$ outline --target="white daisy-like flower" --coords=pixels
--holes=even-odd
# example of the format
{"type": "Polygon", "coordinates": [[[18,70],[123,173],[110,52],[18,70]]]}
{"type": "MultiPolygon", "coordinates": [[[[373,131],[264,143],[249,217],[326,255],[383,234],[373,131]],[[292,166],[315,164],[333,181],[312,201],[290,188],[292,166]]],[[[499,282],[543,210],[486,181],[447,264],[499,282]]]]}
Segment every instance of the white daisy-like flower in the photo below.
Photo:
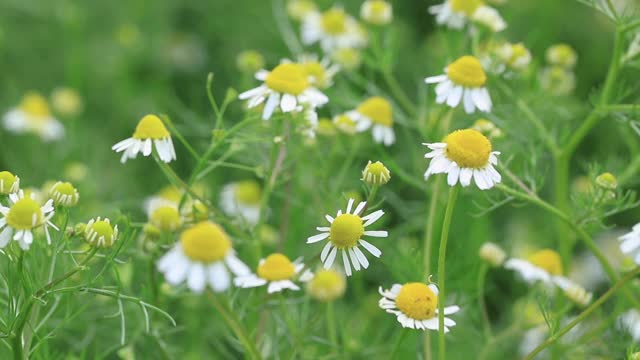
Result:
{"type": "Polygon", "coordinates": [[[382,143],[387,146],[389,146],[395,143],[395,134],[393,128],[393,124],[392,107],[389,101],[381,97],[375,96],[364,101],[354,110],[348,112],[347,116],[351,119],[356,122],[356,131],[362,132],[371,128],[373,137],[376,143],[382,143]]]}
{"type": "MultiPolygon", "coordinates": [[[[405,328],[409,328],[419,330],[433,330],[438,331],[439,327],[438,314],[438,288],[432,284],[428,285],[416,282],[414,283],[407,283],[403,285],[395,284],[388,290],[384,290],[379,287],[379,292],[382,297],[379,301],[379,307],[389,313],[396,315],[399,323],[405,328]]],[[[455,321],[445,316],[444,321],[444,333],[449,332],[450,328],[456,325],[455,321]]],[[[461,308],[455,306],[448,306],[444,308],[444,315],[450,315],[458,312],[461,308]]]]}
{"type": "Polygon", "coordinates": [[[632,231],[620,237],[619,238],[620,244],[620,248],[621,252],[627,256],[632,257],[636,264],[640,264],[640,222],[632,227],[632,231]]]}
{"type": "Polygon", "coordinates": [[[315,299],[322,302],[329,302],[337,299],[343,296],[346,290],[346,280],[344,274],[332,269],[322,269],[310,274],[309,278],[304,280],[308,280],[306,288],[308,294],[315,299]]]}
{"type": "Polygon", "coordinates": [[[19,106],[15,107],[5,114],[3,119],[5,128],[10,131],[16,133],[27,133],[29,132],[37,134],[43,141],[54,141],[63,138],[65,133],[63,125],[56,119],[52,115],[48,104],[45,98],[41,95],[35,92],[31,92],[24,95],[19,106]]]}
{"type": "Polygon", "coordinates": [[[429,12],[436,17],[436,22],[441,25],[454,29],[462,29],[468,21],[480,23],[488,27],[495,32],[500,32],[506,28],[506,23],[495,9],[486,5],[480,0],[447,0],[443,3],[429,7],[429,12]]]}
{"type": "Polygon", "coordinates": [[[53,200],[55,205],[59,205],[67,207],[72,207],[78,204],[79,198],[79,193],[77,189],[71,183],[58,181],[50,188],[49,193],[50,198],[53,200]]]}
{"type": "Polygon", "coordinates": [[[637,309],[633,309],[627,311],[618,317],[617,321],[617,325],[620,329],[628,331],[632,338],[636,342],[640,341],[640,313],[637,309]]]}
{"type": "Polygon", "coordinates": [[[489,139],[476,130],[470,129],[465,129],[452,132],[444,138],[443,142],[437,143],[424,143],[431,151],[425,154],[425,158],[432,158],[424,176],[426,181],[433,174],[447,173],[447,181],[450,186],[454,186],[459,182],[464,187],[469,186],[472,178],[480,190],[486,190],[501,182],[501,176],[494,167],[497,163],[497,156],[500,152],[492,151],[492,145],[489,139]]]}
{"type": "Polygon", "coordinates": [[[280,253],[274,253],[260,260],[256,273],[234,278],[234,283],[237,287],[248,288],[258,287],[268,284],[267,291],[269,294],[282,291],[286,289],[295,290],[300,290],[299,286],[292,280],[301,272],[305,265],[299,261],[291,262],[288,257],[280,253]]]}
{"type": "Polygon", "coordinates": [[[50,199],[41,207],[33,197],[25,197],[24,193],[21,189],[18,193],[9,194],[10,206],[7,207],[0,205],[0,213],[3,217],[0,220],[0,248],[7,246],[12,239],[19,242],[20,247],[24,250],[28,250],[34,239],[33,232],[38,228],[43,227],[46,235],[47,243],[51,245],[51,239],[48,228],[51,227],[58,231],[58,228],[50,221],[54,214],[53,200],[50,199]]]}
{"type": "Polygon", "coordinates": [[[284,113],[301,111],[306,107],[310,107],[314,108],[326,104],[328,100],[327,96],[312,86],[310,78],[301,65],[294,63],[287,63],[285,62],[275,67],[272,71],[262,70],[258,71],[255,76],[258,80],[265,81],[262,85],[242,93],[238,96],[240,100],[248,100],[248,107],[253,108],[265,102],[262,116],[263,120],[268,120],[278,107],[284,113]]]}
{"type": "Polygon", "coordinates": [[[230,272],[235,276],[245,276],[251,273],[249,268],[240,260],[236,256],[229,237],[219,225],[209,221],[203,221],[183,231],[177,244],[157,262],[157,269],[163,273],[167,282],[174,286],[186,281],[188,288],[195,293],[203,292],[207,285],[215,292],[225,291],[231,285],[232,279],[230,272]]]}
{"type": "Polygon", "coordinates": [[[355,199],[349,199],[345,213],[339,210],[335,218],[329,215],[325,216],[326,220],[330,223],[330,227],[316,227],[321,233],[310,237],[306,240],[308,244],[319,242],[326,239],[326,244],[321,253],[320,258],[323,264],[326,269],[331,268],[338,253],[341,252],[345,272],[347,276],[352,276],[351,266],[357,271],[368,268],[369,262],[364,253],[360,250],[359,245],[364,248],[375,257],[380,257],[382,253],[379,249],[370,243],[362,239],[363,236],[380,237],[388,237],[388,231],[370,230],[365,230],[367,226],[371,225],[381,218],[385,214],[381,209],[362,217],[360,215],[366,206],[366,202],[361,202],[353,209],[355,199]]]}
{"type": "Polygon", "coordinates": [[[365,31],[357,21],[340,7],[334,7],[322,13],[316,12],[309,12],[303,19],[301,32],[302,40],[305,45],[310,45],[319,42],[322,49],[326,52],[332,52],[338,49],[345,48],[357,48],[364,47],[367,42],[367,36],[365,31]]]}
{"type": "Polygon", "coordinates": [[[383,0],[367,0],[362,3],[360,10],[360,17],[367,22],[371,24],[378,25],[384,25],[388,24],[392,21],[393,15],[392,6],[390,3],[383,0]]]}
{"type": "Polygon", "coordinates": [[[492,102],[489,93],[486,87],[487,76],[480,62],[476,57],[467,55],[461,57],[447,66],[444,70],[445,74],[436,76],[428,77],[424,80],[428,84],[438,84],[435,89],[436,95],[436,102],[440,104],[445,103],[450,107],[455,108],[462,102],[466,113],[472,113],[477,109],[484,112],[491,112],[492,102]]]}
{"type": "Polygon", "coordinates": [[[592,301],[593,294],[580,285],[572,281],[567,278],[560,276],[556,276],[554,279],[555,284],[561,289],[566,297],[581,307],[585,307],[592,301]]]}
{"type": "Polygon", "coordinates": [[[112,149],[118,153],[123,152],[120,162],[124,163],[129,159],[135,159],[140,151],[144,156],[151,156],[154,146],[160,159],[166,163],[176,159],[176,155],[170,132],[165,127],[161,119],[156,116],[151,114],[143,117],[139,122],[131,138],[123,140],[112,146],[112,149]]]}
{"type": "Polygon", "coordinates": [[[16,175],[8,171],[0,171],[0,194],[6,195],[11,193],[15,193],[19,191],[20,185],[20,178],[16,175]]]}
{"type": "Polygon", "coordinates": [[[101,219],[101,217],[98,217],[89,221],[84,228],[83,235],[86,241],[90,244],[97,247],[107,248],[113,246],[118,238],[119,233],[117,225],[113,226],[108,218],[101,219]]]}
{"type": "Polygon", "coordinates": [[[147,209],[147,214],[150,224],[162,231],[170,232],[175,231],[183,225],[183,217],[179,210],[179,204],[160,198],[151,199],[147,209]]]}
{"type": "Polygon", "coordinates": [[[262,189],[259,183],[254,180],[244,180],[225,185],[221,193],[220,204],[221,208],[227,215],[232,216],[240,217],[250,225],[254,225],[258,223],[259,219],[262,196],[262,189]]]}

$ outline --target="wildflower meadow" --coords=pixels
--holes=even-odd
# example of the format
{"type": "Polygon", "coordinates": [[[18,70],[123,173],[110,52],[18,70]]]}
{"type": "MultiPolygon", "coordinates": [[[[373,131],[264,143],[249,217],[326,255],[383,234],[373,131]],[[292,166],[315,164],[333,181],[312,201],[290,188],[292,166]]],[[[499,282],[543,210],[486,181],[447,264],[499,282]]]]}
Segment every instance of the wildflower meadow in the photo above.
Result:
{"type": "Polygon", "coordinates": [[[640,3],[636,0],[215,0],[155,1],[1,0],[0,5],[0,311],[0,359],[438,359],[611,359],[640,360],[640,85],[640,3]]]}

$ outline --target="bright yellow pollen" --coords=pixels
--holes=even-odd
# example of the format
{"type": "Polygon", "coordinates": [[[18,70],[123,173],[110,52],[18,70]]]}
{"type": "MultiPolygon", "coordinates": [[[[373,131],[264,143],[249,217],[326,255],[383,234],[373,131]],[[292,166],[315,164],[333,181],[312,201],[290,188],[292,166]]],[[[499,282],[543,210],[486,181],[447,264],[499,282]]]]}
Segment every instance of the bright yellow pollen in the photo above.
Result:
{"type": "Polygon", "coordinates": [[[180,214],[177,208],[173,206],[161,206],[154,210],[150,217],[150,223],[155,226],[162,230],[167,231],[173,231],[177,229],[181,224],[181,219],[180,214]]]}
{"type": "Polygon", "coordinates": [[[45,98],[38,93],[32,92],[25,94],[19,106],[22,111],[29,115],[33,117],[46,117],[50,116],[50,111],[49,106],[45,98]]]}
{"type": "Polygon", "coordinates": [[[308,282],[307,289],[308,293],[314,298],[320,301],[331,301],[336,299],[343,295],[346,289],[346,282],[344,276],[332,269],[323,269],[316,272],[313,278],[308,282]]]}
{"type": "Polygon", "coordinates": [[[324,66],[320,62],[316,61],[310,61],[299,64],[300,65],[308,77],[312,77],[316,85],[323,88],[329,85],[324,66]]]}
{"type": "Polygon", "coordinates": [[[480,0],[449,0],[449,3],[453,11],[460,13],[463,13],[468,16],[472,16],[479,7],[483,5],[483,2],[480,0]]]}
{"type": "Polygon", "coordinates": [[[140,121],[137,126],[133,135],[133,138],[138,139],[161,139],[170,137],[170,134],[160,119],[155,115],[145,115],[140,121]]]}
{"type": "Polygon", "coordinates": [[[435,311],[438,304],[438,296],[426,284],[420,283],[408,283],[403,285],[395,301],[396,305],[400,311],[412,319],[419,320],[429,319],[435,316],[435,311]]]}
{"type": "Polygon", "coordinates": [[[475,56],[463,56],[447,66],[446,70],[448,78],[455,84],[470,88],[481,87],[485,85],[487,78],[482,66],[480,62],[475,56]]]}
{"type": "Polygon", "coordinates": [[[279,253],[275,253],[270,255],[258,266],[257,273],[259,277],[271,281],[285,280],[289,279],[295,275],[295,267],[291,261],[284,255],[279,253]]]}
{"type": "Polygon", "coordinates": [[[260,186],[256,181],[252,180],[246,180],[244,181],[240,181],[235,184],[234,194],[237,202],[242,204],[255,205],[260,204],[262,196],[262,190],[260,186]]]}
{"type": "Polygon", "coordinates": [[[334,245],[340,249],[356,247],[358,241],[364,233],[364,228],[362,219],[359,216],[351,214],[342,214],[335,218],[330,228],[330,240],[334,245]]]}
{"type": "Polygon", "coordinates": [[[265,84],[271,89],[277,92],[295,95],[298,95],[308,88],[310,84],[306,73],[299,64],[285,63],[277,66],[268,74],[265,80],[265,84]]]}
{"type": "Polygon", "coordinates": [[[6,217],[7,224],[15,230],[24,230],[31,229],[41,223],[43,219],[41,208],[36,201],[28,197],[24,197],[11,206],[6,217]]]}
{"type": "Polygon", "coordinates": [[[444,140],[446,144],[446,157],[457,163],[460,168],[483,168],[489,163],[489,159],[492,148],[491,143],[488,138],[478,131],[473,129],[465,129],[455,131],[446,136],[444,140]]]}
{"type": "Polygon", "coordinates": [[[549,273],[553,275],[563,275],[563,267],[561,259],[559,255],[556,251],[549,249],[543,249],[529,256],[528,259],[531,263],[543,269],[549,273]]]}
{"type": "Polygon", "coordinates": [[[371,97],[360,104],[355,110],[368,118],[373,122],[390,128],[393,124],[392,111],[391,104],[385,99],[381,97],[371,97]]]}
{"type": "Polygon", "coordinates": [[[182,232],[180,239],[181,245],[185,255],[193,260],[208,263],[218,261],[223,259],[231,249],[231,242],[228,236],[220,226],[210,221],[203,221],[182,232]]]}
{"type": "Polygon", "coordinates": [[[17,179],[15,175],[10,172],[6,171],[1,171],[0,174],[0,193],[3,194],[7,194],[13,191],[12,187],[13,187],[17,179]]]}
{"type": "Polygon", "coordinates": [[[323,29],[327,34],[334,35],[339,35],[345,32],[346,30],[347,15],[345,13],[343,9],[337,8],[332,8],[322,14],[321,23],[323,29]]]}

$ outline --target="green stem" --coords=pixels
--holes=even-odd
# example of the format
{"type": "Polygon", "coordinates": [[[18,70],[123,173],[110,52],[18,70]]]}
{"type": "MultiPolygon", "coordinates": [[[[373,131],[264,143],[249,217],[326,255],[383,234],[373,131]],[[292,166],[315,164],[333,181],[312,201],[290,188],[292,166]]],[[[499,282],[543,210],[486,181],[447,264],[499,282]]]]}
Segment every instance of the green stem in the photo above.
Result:
{"type": "Polygon", "coordinates": [[[636,268],[614,284],[609,290],[594,302],[571,322],[541,344],[526,356],[525,360],[531,360],[544,349],[553,344],[579,323],[587,318],[591,313],[597,309],[613,295],[617,291],[623,287],[628,282],[640,274],[640,267],[636,267],[636,268]]]}
{"type": "Polygon", "coordinates": [[[490,340],[493,338],[493,334],[485,300],[485,281],[487,273],[489,268],[488,264],[483,262],[480,269],[478,273],[477,286],[477,291],[478,301],[483,321],[483,325],[485,337],[490,340]]]}
{"type": "Polygon", "coordinates": [[[163,121],[178,140],[187,150],[190,154],[196,161],[199,160],[198,154],[177,129],[171,120],[168,115],[160,115],[163,121]]]}
{"type": "Polygon", "coordinates": [[[391,93],[398,102],[402,107],[409,117],[415,117],[417,109],[416,105],[412,102],[399,84],[394,76],[387,70],[383,70],[382,74],[384,79],[388,86],[391,93]]]}
{"type": "Polygon", "coordinates": [[[439,249],[438,264],[438,285],[439,289],[438,300],[438,320],[439,360],[445,360],[446,356],[444,324],[444,308],[446,292],[445,283],[445,270],[446,250],[452,217],[455,204],[459,190],[459,186],[452,186],[449,191],[449,195],[445,212],[442,229],[439,249]]]}
{"type": "Polygon", "coordinates": [[[399,351],[401,345],[409,330],[408,328],[405,328],[399,336],[394,346],[390,356],[389,359],[395,359],[399,351]]]}
{"type": "Polygon", "coordinates": [[[625,112],[640,111],[640,104],[612,104],[610,105],[605,105],[602,110],[605,112],[625,112]]]}
{"type": "MultiPolygon", "coordinates": [[[[564,214],[568,214],[570,210],[569,195],[569,159],[565,156],[561,155],[555,157],[554,166],[554,205],[564,214]]],[[[563,261],[563,265],[568,268],[574,243],[574,239],[569,236],[567,225],[560,221],[556,221],[555,227],[556,225],[557,239],[559,252],[563,261]]]]}
{"type": "Polygon", "coordinates": [[[327,328],[330,342],[332,346],[338,348],[339,346],[338,341],[336,324],[335,319],[335,315],[334,302],[329,300],[326,305],[326,312],[327,328]]]}
{"type": "Polygon", "coordinates": [[[226,308],[215,295],[211,293],[210,297],[215,308],[221,315],[227,324],[236,335],[244,347],[248,354],[250,358],[256,360],[260,360],[261,357],[253,342],[251,342],[248,335],[246,331],[242,326],[240,322],[235,315],[233,311],[227,310],[226,308]]]}

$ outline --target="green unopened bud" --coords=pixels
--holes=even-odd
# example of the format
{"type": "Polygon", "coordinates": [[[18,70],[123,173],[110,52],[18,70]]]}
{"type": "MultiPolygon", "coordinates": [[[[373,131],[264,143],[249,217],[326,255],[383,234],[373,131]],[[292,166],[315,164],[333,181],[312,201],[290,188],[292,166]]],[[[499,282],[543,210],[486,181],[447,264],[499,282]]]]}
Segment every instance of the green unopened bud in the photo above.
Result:
{"type": "Polygon", "coordinates": [[[615,176],[609,172],[606,172],[601,174],[596,177],[596,184],[599,186],[604,189],[610,190],[614,190],[617,188],[618,184],[617,180],[615,176]]]}
{"type": "Polygon", "coordinates": [[[370,160],[362,172],[362,179],[360,179],[370,185],[382,185],[387,183],[390,179],[390,171],[379,161],[374,162],[373,164],[370,160]]]}
{"type": "Polygon", "coordinates": [[[225,95],[224,103],[228,103],[234,100],[238,97],[238,91],[233,88],[228,88],[225,95]]]}

